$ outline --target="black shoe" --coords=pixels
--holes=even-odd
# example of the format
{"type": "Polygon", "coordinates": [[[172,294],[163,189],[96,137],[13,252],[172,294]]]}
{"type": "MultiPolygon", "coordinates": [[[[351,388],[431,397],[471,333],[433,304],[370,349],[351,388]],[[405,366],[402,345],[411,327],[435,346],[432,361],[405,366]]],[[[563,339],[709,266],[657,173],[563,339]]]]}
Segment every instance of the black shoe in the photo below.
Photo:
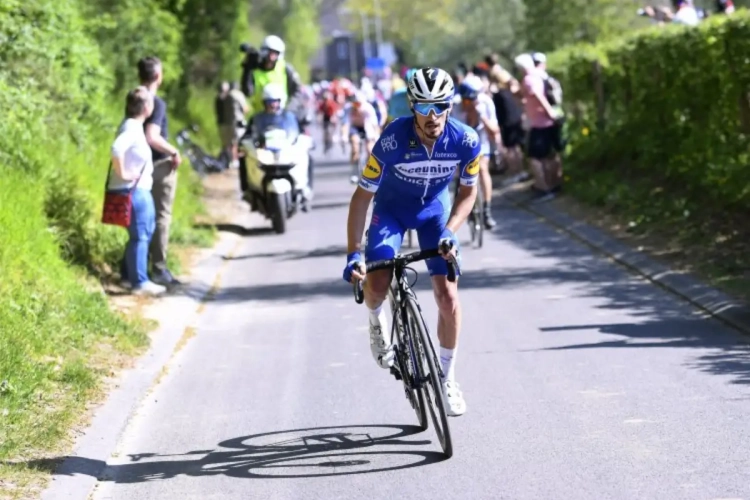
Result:
{"type": "Polygon", "coordinates": [[[166,269],[161,271],[155,271],[152,273],[151,280],[155,283],[169,287],[172,286],[178,286],[183,284],[173,276],[169,270],[166,269]]]}

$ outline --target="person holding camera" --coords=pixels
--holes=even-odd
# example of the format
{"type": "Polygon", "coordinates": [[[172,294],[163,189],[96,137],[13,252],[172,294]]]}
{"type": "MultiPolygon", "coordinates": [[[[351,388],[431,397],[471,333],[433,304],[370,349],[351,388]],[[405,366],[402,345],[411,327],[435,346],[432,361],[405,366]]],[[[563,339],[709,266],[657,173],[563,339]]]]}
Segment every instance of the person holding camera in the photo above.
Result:
{"type": "MultiPolygon", "coordinates": [[[[302,86],[299,75],[291,64],[287,63],[284,58],[285,50],[285,43],[281,38],[275,35],[269,35],[263,41],[258,52],[246,44],[240,45],[240,50],[246,53],[246,57],[243,63],[242,84],[243,92],[250,100],[250,120],[247,125],[248,131],[252,126],[252,116],[266,111],[262,93],[268,84],[278,84],[284,91],[283,101],[288,109],[297,110],[301,101],[297,98],[302,86]]],[[[240,187],[243,193],[247,190],[246,172],[241,162],[239,168],[240,187]]],[[[306,118],[295,112],[301,129],[306,125],[306,118]]]]}

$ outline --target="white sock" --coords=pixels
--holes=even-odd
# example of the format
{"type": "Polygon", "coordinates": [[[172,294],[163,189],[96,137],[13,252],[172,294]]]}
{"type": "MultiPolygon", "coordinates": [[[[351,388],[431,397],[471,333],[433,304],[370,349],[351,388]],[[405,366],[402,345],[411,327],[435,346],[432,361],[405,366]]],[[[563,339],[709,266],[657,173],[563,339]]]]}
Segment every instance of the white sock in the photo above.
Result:
{"type": "Polygon", "coordinates": [[[440,349],[440,356],[441,366],[443,374],[443,381],[447,380],[453,382],[455,378],[455,365],[454,361],[457,348],[451,349],[445,348],[441,346],[440,349]]]}
{"type": "Polygon", "coordinates": [[[380,306],[379,306],[375,309],[369,309],[369,313],[370,323],[374,324],[375,325],[379,325],[380,323],[380,315],[382,311],[383,307],[382,303],[380,306]]]}

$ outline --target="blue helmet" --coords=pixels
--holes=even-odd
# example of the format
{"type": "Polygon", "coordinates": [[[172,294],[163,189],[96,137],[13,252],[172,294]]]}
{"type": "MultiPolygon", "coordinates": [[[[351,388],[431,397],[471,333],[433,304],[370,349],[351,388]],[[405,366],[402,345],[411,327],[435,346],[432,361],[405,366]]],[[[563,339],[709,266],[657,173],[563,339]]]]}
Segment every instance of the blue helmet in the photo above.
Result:
{"type": "Polygon", "coordinates": [[[463,99],[476,100],[481,92],[483,88],[483,84],[480,78],[474,75],[470,75],[459,85],[458,92],[463,99]]]}

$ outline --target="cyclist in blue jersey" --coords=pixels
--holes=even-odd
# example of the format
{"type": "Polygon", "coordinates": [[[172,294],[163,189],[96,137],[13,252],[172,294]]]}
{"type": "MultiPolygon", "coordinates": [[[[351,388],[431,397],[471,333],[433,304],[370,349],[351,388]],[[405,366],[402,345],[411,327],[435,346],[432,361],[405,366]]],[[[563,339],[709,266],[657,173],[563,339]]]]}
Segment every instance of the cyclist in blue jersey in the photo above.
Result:
{"type": "MultiPolygon", "coordinates": [[[[406,229],[416,229],[421,249],[439,248],[442,243],[449,243],[450,253],[427,261],[439,314],[437,327],[447,413],[452,416],[462,415],[466,410],[466,404],[455,378],[455,359],[461,319],[457,285],[447,280],[448,267],[446,261],[451,255],[458,258],[458,242],[455,234],[471,212],[475,201],[481,149],[478,135],[473,129],[449,117],[454,93],[454,84],[449,74],[442,69],[425,68],[417,70],[408,83],[408,94],[413,116],[396,119],[386,127],[373,149],[350,203],[347,228],[348,254],[343,280],[350,282],[365,278],[363,262],[393,258],[399,251],[406,229]],[[368,208],[374,198],[374,205],[363,259],[361,244],[368,208]],[[460,173],[460,188],[451,207],[449,186],[457,168],[460,173]]],[[[364,287],[365,301],[369,310],[369,330],[372,355],[381,368],[390,368],[394,362],[394,353],[387,315],[383,308],[391,278],[391,271],[383,270],[367,274],[364,287]]]]}

